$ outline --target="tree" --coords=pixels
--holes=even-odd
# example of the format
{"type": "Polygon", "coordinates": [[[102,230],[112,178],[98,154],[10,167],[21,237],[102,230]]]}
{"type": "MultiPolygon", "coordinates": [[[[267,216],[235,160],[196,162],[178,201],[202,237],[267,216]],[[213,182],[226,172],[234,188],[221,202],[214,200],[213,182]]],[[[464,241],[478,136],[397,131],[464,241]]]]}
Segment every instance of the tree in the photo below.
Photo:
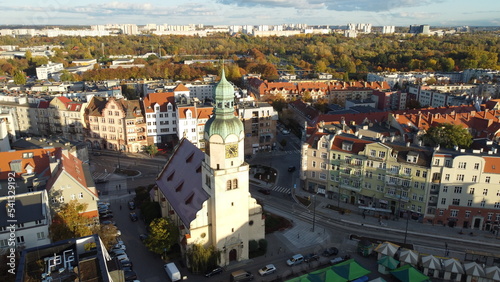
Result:
{"type": "Polygon", "coordinates": [[[216,249],[213,245],[205,248],[202,244],[193,244],[186,252],[187,257],[190,265],[191,271],[194,273],[203,273],[209,270],[214,268],[218,265],[220,261],[221,251],[216,249]]]}
{"type": "Polygon", "coordinates": [[[156,145],[149,145],[144,148],[144,149],[150,156],[154,156],[158,153],[158,149],[156,145]]]}
{"type": "Polygon", "coordinates": [[[421,108],[421,105],[419,101],[414,99],[411,99],[407,101],[406,106],[407,109],[417,109],[421,108]]]}
{"type": "Polygon", "coordinates": [[[167,218],[155,218],[149,225],[150,234],[149,235],[145,242],[146,247],[151,251],[158,254],[163,254],[171,248],[173,244],[177,243],[178,234],[177,227],[170,222],[167,218]]]}
{"type": "Polygon", "coordinates": [[[53,222],[50,227],[50,236],[53,242],[72,238],[76,238],[93,234],[94,229],[88,226],[94,226],[94,221],[92,218],[86,217],[81,214],[87,209],[87,203],[79,203],[77,200],[73,200],[68,203],[62,204],[54,216],[53,222]]]}
{"type": "Polygon", "coordinates": [[[17,85],[22,85],[26,84],[26,76],[24,72],[19,70],[16,70],[14,73],[13,77],[14,79],[14,83],[19,84],[17,85]]]}
{"type": "Polygon", "coordinates": [[[101,225],[98,234],[104,244],[108,249],[108,250],[116,243],[117,231],[118,231],[117,227],[111,224],[107,224],[105,225],[101,225]]]}
{"type": "Polygon", "coordinates": [[[451,149],[457,146],[465,149],[469,148],[472,143],[472,136],[467,129],[460,126],[447,123],[443,123],[436,126],[430,127],[427,131],[421,138],[425,145],[434,146],[440,145],[442,147],[451,149]]]}

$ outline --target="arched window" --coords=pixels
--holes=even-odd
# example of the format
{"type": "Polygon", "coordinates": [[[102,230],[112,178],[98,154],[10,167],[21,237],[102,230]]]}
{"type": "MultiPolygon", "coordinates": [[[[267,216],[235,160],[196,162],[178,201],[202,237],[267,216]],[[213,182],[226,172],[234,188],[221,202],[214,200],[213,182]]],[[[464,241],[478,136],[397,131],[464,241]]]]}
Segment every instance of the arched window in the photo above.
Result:
{"type": "Polygon", "coordinates": [[[229,180],[227,182],[227,190],[231,190],[232,188],[232,182],[233,181],[229,180]]]}
{"type": "Polygon", "coordinates": [[[236,179],[234,179],[232,183],[232,189],[237,189],[238,187],[238,180],[236,179]]]}

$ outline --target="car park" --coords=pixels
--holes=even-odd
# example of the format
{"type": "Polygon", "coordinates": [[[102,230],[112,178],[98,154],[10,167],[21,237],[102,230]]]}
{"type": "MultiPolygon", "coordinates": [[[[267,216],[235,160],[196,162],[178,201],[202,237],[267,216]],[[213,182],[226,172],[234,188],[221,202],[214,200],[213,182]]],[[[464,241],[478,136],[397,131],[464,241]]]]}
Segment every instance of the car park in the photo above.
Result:
{"type": "Polygon", "coordinates": [[[307,262],[316,261],[320,259],[320,258],[317,254],[313,253],[311,253],[309,254],[304,256],[304,262],[309,263],[307,262]]]}
{"type": "Polygon", "coordinates": [[[135,202],[131,201],[129,201],[128,204],[129,209],[131,210],[135,210],[135,202]]]}
{"type": "Polygon", "coordinates": [[[217,267],[205,273],[205,277],[211,277],[218,274],[222,273],[223,271],[222,267],[218,266],[217,267]]]}
{"type": "Polygon", "coordinates": [[[338,254],[338,249],[335,247],[331,247],[326,249],[325,249],[322,254],[322,255],[326,257],[333,256],[338,254]]]}
{"type": "Polygon", "coordinates": [[[132,221],[134,222],[138,220],[138,217],[136,213],[135,212],[131,212],[130,211],[129,216],[131,220],[132,221]]]}
{"type": "Polygon", "coordinates": [[[269,275],[275,272],[276,272],[276,268],[273,264],[269,264],[260,269],[258,271],[261,276],[264,276],[269,275]]]}
{"type": "Polygon", "coordinates": [[[295,254],[297,255],[293,255],[292,258],[291,258],[286,261],[287,265],[291,266],[301,264],[304,260],[304,259],[303,255],[299,254],[295,254]]]}

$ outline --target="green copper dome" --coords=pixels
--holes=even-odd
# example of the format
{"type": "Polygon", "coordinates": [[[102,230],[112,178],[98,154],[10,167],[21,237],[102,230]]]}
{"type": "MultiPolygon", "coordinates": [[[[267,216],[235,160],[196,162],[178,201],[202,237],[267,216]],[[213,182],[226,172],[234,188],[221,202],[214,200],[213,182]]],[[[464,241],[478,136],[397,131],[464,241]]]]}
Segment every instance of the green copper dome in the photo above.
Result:
{"type": "Polygon", "coordinates": [[[234,88],[226,79],[224,69],[222,70],[221,79],[215,88],[214,107],[214,115],[206,122],[205,131],[209,136],[215,135],[219,135],[224,139],[231,134],[236,134],[238,137],[244,129],[243,124],[234,114],[234,88]]]}

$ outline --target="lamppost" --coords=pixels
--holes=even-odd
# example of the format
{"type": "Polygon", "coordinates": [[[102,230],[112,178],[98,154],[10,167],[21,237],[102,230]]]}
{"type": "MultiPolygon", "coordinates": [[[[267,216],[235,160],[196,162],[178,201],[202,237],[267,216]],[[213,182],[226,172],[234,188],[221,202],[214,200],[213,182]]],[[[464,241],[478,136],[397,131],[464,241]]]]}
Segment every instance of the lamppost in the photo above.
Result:
{"type": "Polygon", "coordinates": [[[313,219],[312,232],[316,231],[315,230],[315,217],[316,211],[315,213],[316,209],[316,194],[314,194],[313,197],[313,219]]]}
{"type": "Polygon", "coordinates": [[[406,213],[406,225],[405,229],[404,244],[406,244],[408,231],[408,226],[410,215],[408,212],[410,211],[407,208],[406,213]]]}

